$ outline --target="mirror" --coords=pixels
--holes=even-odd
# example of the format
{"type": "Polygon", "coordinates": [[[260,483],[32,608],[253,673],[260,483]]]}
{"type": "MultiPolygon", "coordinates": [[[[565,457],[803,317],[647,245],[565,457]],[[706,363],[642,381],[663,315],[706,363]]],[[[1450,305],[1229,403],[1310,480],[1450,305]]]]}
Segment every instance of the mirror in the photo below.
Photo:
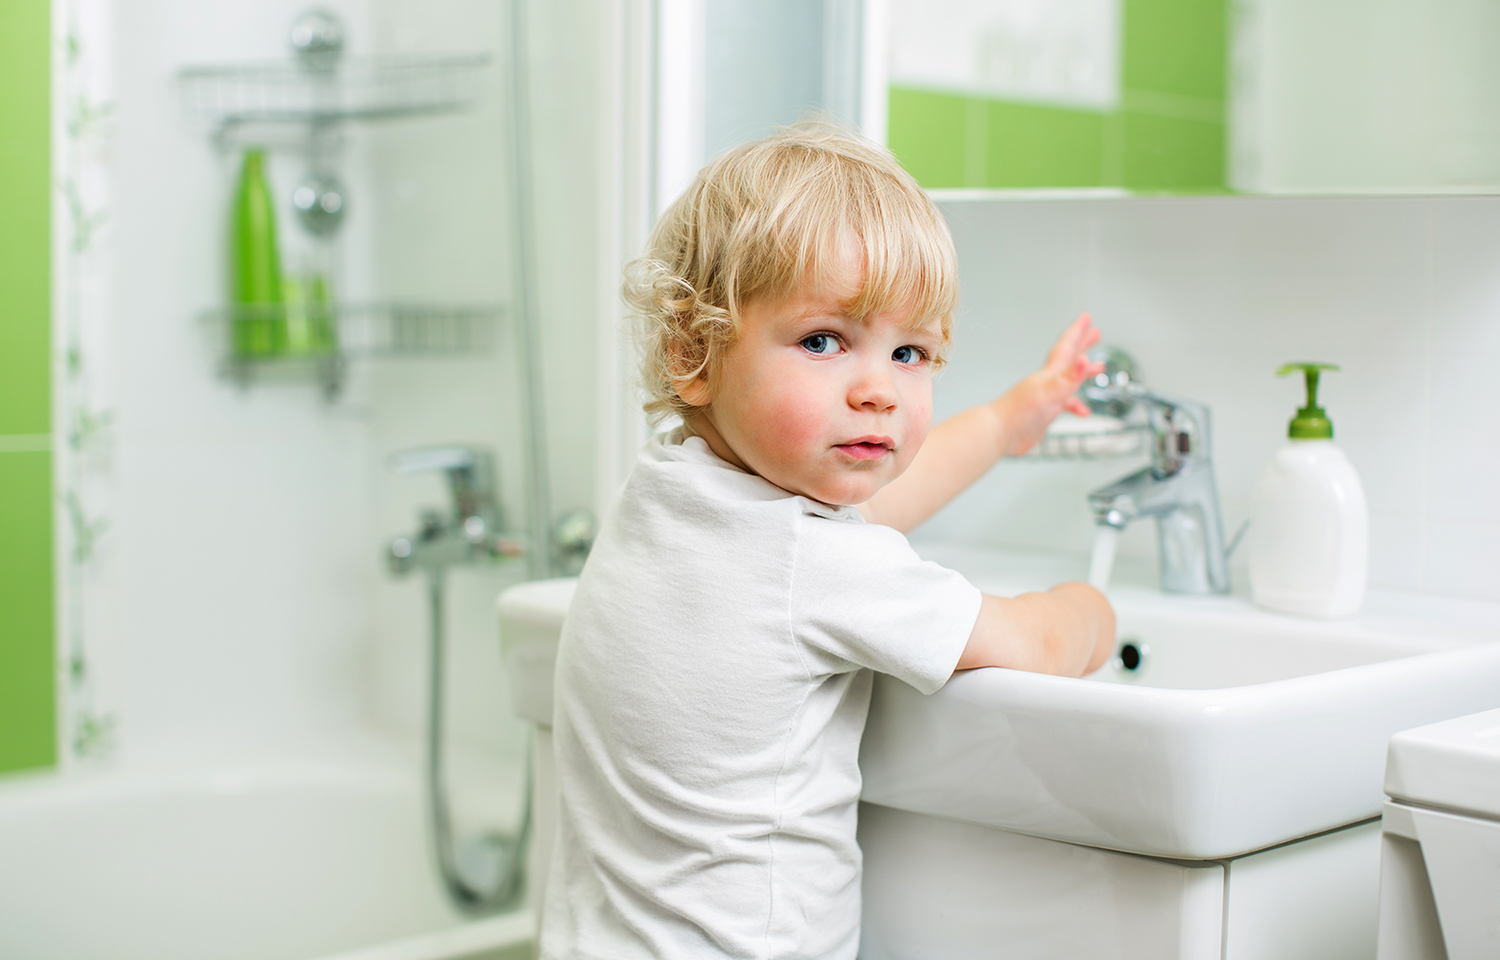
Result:
{"type": "Polygon", "coordinates": [[[1500,192],[1500,4],[1497,0],[658,0],[655,83],[657,207],[676,196],[708,157],[815,109],[857,124],[876,140],[884,140],[927,188],[1074,189],[1146,193],[1407,194],[1500,192]]]}
{"type": "Polygon", "coordinates": [[[1098,188],[1142,192],[1313,194],[1486,193],[1500,189],[1500,60],[1492,52],[1500,36],[1500,4],[1490,0],[889,0],[888,145],[928,188],[1098,188]]]}

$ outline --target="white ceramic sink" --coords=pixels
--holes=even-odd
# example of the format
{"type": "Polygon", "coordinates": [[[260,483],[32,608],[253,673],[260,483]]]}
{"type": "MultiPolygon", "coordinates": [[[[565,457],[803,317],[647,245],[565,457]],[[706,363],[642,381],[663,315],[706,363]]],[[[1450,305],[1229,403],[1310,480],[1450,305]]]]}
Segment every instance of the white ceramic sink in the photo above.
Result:
{"type": "MultiPolygon", "coordinates": [[[[1157,856],[1197,860],[1226,858],[1380,815],[1386,743],[1396,731],[1500,706],[1500,603],[1371,594],[1361,618],[1335,622],[1310,621],[1261,612],[1240,597],[1170,598],[1126,578],[1111,594],[1119,616],[1120,639],[1149,649],[1138,671],[1109,666],[1087,679],[1065,679],[990,668],[960,674],[930,697],[897,680],[878,676],[863,746],[864,799],[888,806],[1032,835],[1157,856]]],[[[1082,575],[1065,561],[938,545],[918,546],[923,555],[962,572],[985,592],[1008,595],[1082,575]]]]}

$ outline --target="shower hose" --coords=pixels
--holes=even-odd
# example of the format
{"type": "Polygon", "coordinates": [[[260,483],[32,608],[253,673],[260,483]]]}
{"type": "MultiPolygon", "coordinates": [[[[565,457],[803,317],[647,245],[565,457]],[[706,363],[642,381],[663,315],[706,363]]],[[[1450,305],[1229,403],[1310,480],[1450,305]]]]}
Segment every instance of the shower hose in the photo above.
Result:
{"type": "Polygon", "coordinates": [[[452,903],[465,914],[482,915],[498,912],[515,903],[523,887],[525,857],[532,824],[531,748],[528,744],[524,778],[521,821],[513,836],[490,832],[466,842],[462,848],[454,848],[451,815],[446,786],[444,738],[445,672],[445,627],[443,611],[443,576],[441,570],[429,570],[430,643],[428,735],[426,745],[426,796],[431,835],[443,884],[452,903]]]}

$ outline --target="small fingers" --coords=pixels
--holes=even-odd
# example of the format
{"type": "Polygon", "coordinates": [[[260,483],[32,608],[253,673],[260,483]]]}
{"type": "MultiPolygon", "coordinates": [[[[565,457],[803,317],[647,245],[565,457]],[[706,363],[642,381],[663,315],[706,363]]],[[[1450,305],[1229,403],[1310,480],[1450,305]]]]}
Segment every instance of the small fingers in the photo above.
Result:
{"type": "Polygon", "coordinates": [[[1093,324],[1090,314],[1084,312],[1079,315],[1062,334],[1048,355],[1046,366],[1050,368],[1074,368],[1075,362],[1082,359],[1081,355],[1100,340],[1101,334],[1093,324]]]}
{"type": "Polygon", "coordinates": [[[1101,373],[1105,370],[1105,364],[1101,362],[1091,362],[1081,357],[1078,363],[1078,374],[1077,378],[1080,383],[1089,380],[1101,373]]]}

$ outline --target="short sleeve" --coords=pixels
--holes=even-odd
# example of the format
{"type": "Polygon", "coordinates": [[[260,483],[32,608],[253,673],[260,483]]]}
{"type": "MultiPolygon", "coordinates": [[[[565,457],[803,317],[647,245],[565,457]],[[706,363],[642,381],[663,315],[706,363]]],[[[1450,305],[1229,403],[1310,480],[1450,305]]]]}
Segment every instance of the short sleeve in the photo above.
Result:
{"type": "Polygon", "coordinates": [[[800,519],[790,601],[791,626],[797,641],[831,673],[865,666],[901,679],[925,694],[941,688],[956,667],[979,614],[982,594],[959,573],[920,558],[900,532],[885,526],[805,514],[800,519]]]}

